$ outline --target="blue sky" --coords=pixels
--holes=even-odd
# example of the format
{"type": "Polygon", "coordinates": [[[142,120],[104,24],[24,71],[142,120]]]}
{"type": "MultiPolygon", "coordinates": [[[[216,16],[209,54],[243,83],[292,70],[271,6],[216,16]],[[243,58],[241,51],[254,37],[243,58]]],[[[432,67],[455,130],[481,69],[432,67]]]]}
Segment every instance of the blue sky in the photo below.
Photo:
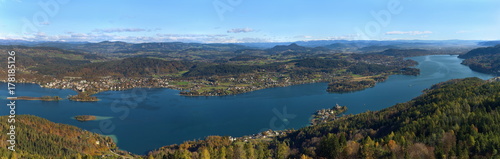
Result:
{"type": "Polygon", "coordinates": [[[500,1],[496,0],[354,0],[347,1],[333,0],[219,0],[151,0],[140,1],[96,0],[0,0],[0,39],[17,39],[39,41],[87,41],[96,42],[108,40],[113,41],[140,42],[169,42],[173,41],[215,43],[252,42],[274,42],[341,39],[346,40],[391,40],[406,39],[439,40],[457,39],[470,40],[500,40],[500,1]]]}

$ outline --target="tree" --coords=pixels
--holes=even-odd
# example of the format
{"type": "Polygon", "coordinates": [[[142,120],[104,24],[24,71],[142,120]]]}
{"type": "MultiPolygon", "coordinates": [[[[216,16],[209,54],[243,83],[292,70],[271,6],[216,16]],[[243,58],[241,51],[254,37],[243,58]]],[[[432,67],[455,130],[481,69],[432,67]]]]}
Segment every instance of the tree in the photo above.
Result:
{"type": "Polygon", "coordinates": [[[249,159],[254,159],[255,157],[255,150],[254,146],[251,142],[247,142],[244,147],[244,148],[246,151],[246,157],[249,159]]]}
{"type": "Polygon", "coordinates": [[[236,143],[234,149],[234,157],[238,159],[246,159],[246,152],[244,148],[244,144],[243,146],[244,143],[236,143]]]}
{"type": "Polygon", "coordinates": [[[200,159],[210,159],[210,154],[207,148],[201,148],[200,155],[200,159]]]}
{"type": "Polygon", "coordinates": [[[338,136],[335,134],[329,133],[328,135],[322,138],[319,145],[317,149],[318,156],[329,158],[336,158],[339,156],[340,156],[344,149],[346,144],[346,138],[344,134],[342,133],[340,137],[336,137],[338,136]]]}
{"type": "Polygon", "coordinates": [[[221,159],[226,159],[226,155],[227,151],[226,153],[226,147],[221,147],[219,150],[218,158],[221,159]]]}
{"type": "Polygon", "coordinates": [[[79,152],[76,156],[76,159],[82,159],[81,153],[80,155],[79,152]]]}
{"type": "Polygon", "coordinates": [[[173,155],[175,157],[173,158],[180,159],[189,159],[193,158],[190,156],[192,155],[191,152],[187,151],[189,150],[180,149],[180,150],[175,151],[173,155]]]}
{"type": "Polygon", "coordinates": [[[355,156],[357,156],[359,152],[360,144],[355,141],[348,141],[346,145],[346,148],[343,150],[347,153],[345,154],[351,158],[358,158],[355,156]]]}
{"type": "Polygon", "coordinates": [[[429,150],[425,144],[420,143],[416,143],[414,144],[408,148],[408,151],[410,158],[425,158],[430,159],[435,157],[434,153],[430,151],[429,150]]]}
{"type": "Polygon", "coordinates": [[[227,156],[225,156],[229,159],[231,159],[236,158],[234,154],[235,154],[234,151],[234,146],[229,146],[227,149],[227,153],[226,151],[227,156]]]}
{"type": "Polygon", "coordinates": [[[16,152],[12,152],[14,153],[11,153],[11,155],[10,159],[18,159],[17,153],[16,152]]]}
{"type": "Polygon", "coordinates": [[[369,137],[371,136],[367,136],[363,142],[362,150],[362,154],[364,158],[374,158],[375,149],[374,145],[375,145],[374,141],[369,137]]]}
{"type": "Polygon", "coordinates": [[[87,154],[85,157],[85,159],[93,159],[93,157],[92,156],[87,154]]]}
{"type": "Polygon", "coordinates": [[[300,158],[301,159],[312,159],[312,158],[306,155],[302,154],[300,158]]]}
{"type": "Polygon", "coordinates": [[[276,155],[275,157],[278,159],[286,159],[288,157],[289,153],[289,147],[287,143],[285,142],[279,142],[277,146],[276,155]]]}

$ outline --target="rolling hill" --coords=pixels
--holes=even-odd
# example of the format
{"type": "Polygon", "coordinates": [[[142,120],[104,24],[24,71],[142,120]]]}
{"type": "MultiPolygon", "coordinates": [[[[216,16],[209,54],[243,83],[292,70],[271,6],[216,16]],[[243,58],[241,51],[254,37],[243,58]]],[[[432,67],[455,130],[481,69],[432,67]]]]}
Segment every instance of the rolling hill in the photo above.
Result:
{"type": "Polygon", "coordinates": [[[491,47],[478,48],[473,50],[472,50],[465,54],[459,56],[459,58],[463,58],[465,59],[462,64],[469,66],[471,69],[477,71],[485,73],[500,75],[500,45],[495,45],[497,46],[491,47]]]}

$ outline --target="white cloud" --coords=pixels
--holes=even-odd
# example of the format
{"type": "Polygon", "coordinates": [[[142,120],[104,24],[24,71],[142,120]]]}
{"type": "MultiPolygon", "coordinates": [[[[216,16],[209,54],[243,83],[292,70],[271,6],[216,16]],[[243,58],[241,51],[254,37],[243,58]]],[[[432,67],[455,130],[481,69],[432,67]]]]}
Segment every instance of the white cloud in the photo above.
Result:
{"type": "Polygon", "coordinates": [[[336,36],[332,36],[325,38],[328,40],[354,40],[358,38],[359,36],[360,35],[352,34],[347,34],[349,35],[336,36]]]}
{"type": "Polygon", "coordinates": [[[418,35],[427,34],[431,34],[434,32],[430,31],[388,31],[390,32],[386,32],[385,35],[418,35]]]}
{"type": "Polygon", "coordinates": [[[264,42],[276,42],[275,40],[263,38],[244,37],[238,38],[223,34],[160,34],[144,36],[128,36],[111,33],[98,32],[82,33],[68,31],[61,34],[52,35],[41,32],[34,33],[27,35],[22,36],[18,35],[5,35],[1,34],[0,39],[18,40],[37,41],[53,41],[76,42],[86,41],[89,42],[114,41],[121,41],[134,43],[153,42],[186,42],[209,43],[241,43],[264,42]]]}
{"type": "Polygon", "coordinates": [[[250,28],[233,28],[235,29],[231,29],[226,32],[228,33],[246,33],[255,31],[254,29],[250,28]]]}
{"type": "Polygon", "coordinates": [[[135,28],[109,28],[105,29],[94,29],[92,32],[110,33],[121,32],[143,32],[147,31],[147,32],[160,30],[160,28],[156,28],[152,30],[151,29],[135,28]]]}
{"type": "Polygon", "coordinates": [[[298,35],[293,38],[302,39],[308,39],[313,38],[313,36],[303,35],[298,35]]]}
{"type": "Polygon", "coordinates": [[[205,37],[225,37],[229,35],[219,34],[156,34],[157,36],[162,37],[184,37],[188,38],[205,37]]]}
{"type": "Polygon", "coordinates": [[[156,34],[157,36],[156,38],[160,41],[172,41],[191,42],[201,42],[216,43],[222,41],[222,42],[226,41],[231,38],[227,35],[221,34],[156,34]]]}
{"type": "Polygon", "coordinates": [[[268,42],[273,42],[272,40],[265,38],[256,38],[244,37],[246,38],[236,39],[236,42],[233,43],[253,43],[268,42]]]}

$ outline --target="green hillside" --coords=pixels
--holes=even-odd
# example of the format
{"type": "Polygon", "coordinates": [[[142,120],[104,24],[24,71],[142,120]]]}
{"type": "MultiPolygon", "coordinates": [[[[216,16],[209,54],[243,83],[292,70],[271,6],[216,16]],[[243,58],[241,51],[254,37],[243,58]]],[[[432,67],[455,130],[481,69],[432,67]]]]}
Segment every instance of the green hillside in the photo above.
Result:
{"type": "MultiPolygon", "coordinates": [[[[16,152],[15,156],[22,158],[64,158],[62,157],[75,158],[84,156],[106,156],[109,158],[118,157],[110,151],[117,149],[116,145],[111,138],[83,130],[74,126],[54,123],[42,118],[30,115],[16,115],[15,120],[16,143],[15,148],[16,152]]],[[[11,151],[7,149],[7,146],[11,146],[7,139],[9,136],[2,134],[7,134],[10,129],[7,121],[8,117],[6,116],[0,116],[0,128],[1,132],[0,141],[0,157],[8,157],[13,155],[11,151]]]]}
{"type": "Polygon", "coordinates": [[[500,75],[500,45],[495,45],[497,46],[491,47],[479,48],[472,50],[465,54],[459,56],[460,58],[464,58],[463,64],[467,65],[473,70],[485,73],[494,74],[500,75]]]}

